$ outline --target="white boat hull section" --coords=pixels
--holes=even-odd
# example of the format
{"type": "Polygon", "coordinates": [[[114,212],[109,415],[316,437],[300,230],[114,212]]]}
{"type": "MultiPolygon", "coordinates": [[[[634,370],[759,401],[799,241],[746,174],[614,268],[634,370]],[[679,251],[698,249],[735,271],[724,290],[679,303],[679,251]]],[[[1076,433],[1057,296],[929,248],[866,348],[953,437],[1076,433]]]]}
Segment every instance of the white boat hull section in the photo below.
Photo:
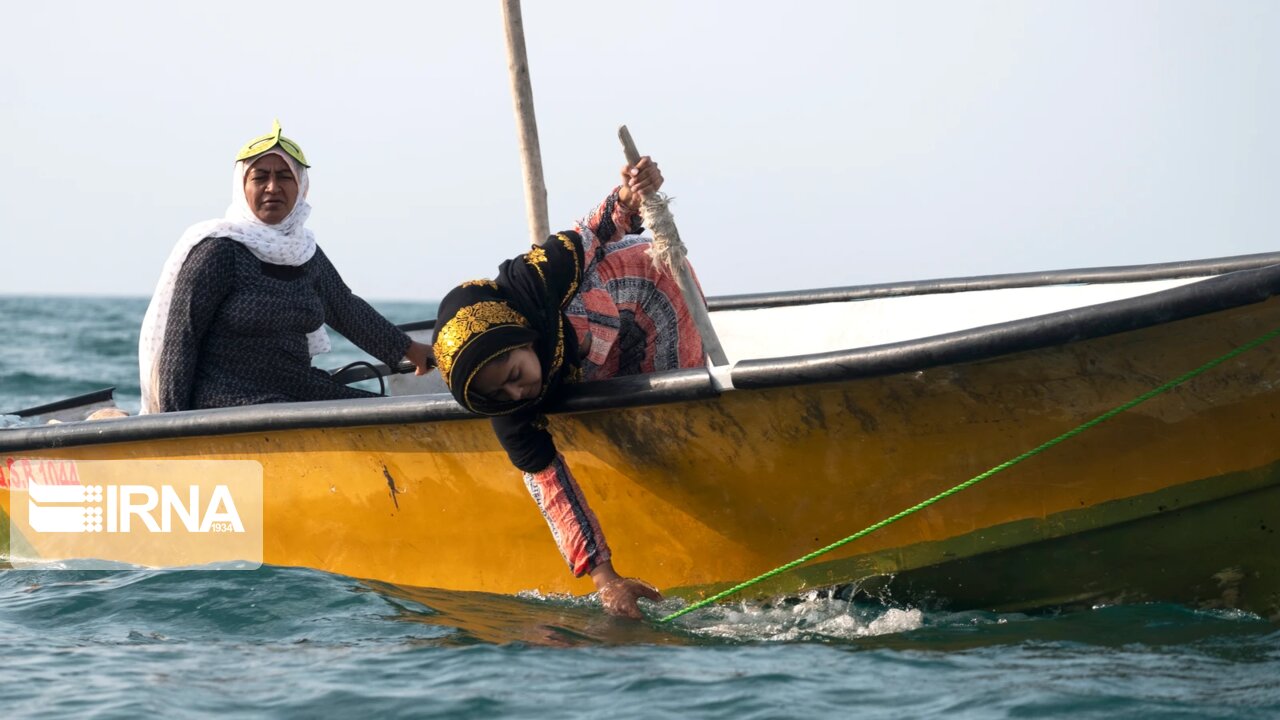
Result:
{"type": "MultiPolygon", "coordinates": [[[[1208,278],[1191,278],[1125,283],[1077,284],[930,294],[744,310],[724,310],[711,313],[711,319],[732,366],[739,360],[795,356],[881,345],[927,337],[1150,294],[1208,278]]],[[[421,378],[408,374],[388,377],[388,394],[403,395],[448,392],[436,373],[421,378]]],[[[727,373],[717,373],[714,378],[721,390],[731,388],[727,373]]],[[[418,341],[431,342],[431,329],[410,333],[418,341]]]]}
{"type": "Polygon", "coordinates": [[[731,363],[746,359],[786,357],[875,346],[922,338],[1150,294],[1206,279],[1200,277],[1131,283],[1081,284],[932,294],[781,307],[713,312],[711,318],[731,363]]]}

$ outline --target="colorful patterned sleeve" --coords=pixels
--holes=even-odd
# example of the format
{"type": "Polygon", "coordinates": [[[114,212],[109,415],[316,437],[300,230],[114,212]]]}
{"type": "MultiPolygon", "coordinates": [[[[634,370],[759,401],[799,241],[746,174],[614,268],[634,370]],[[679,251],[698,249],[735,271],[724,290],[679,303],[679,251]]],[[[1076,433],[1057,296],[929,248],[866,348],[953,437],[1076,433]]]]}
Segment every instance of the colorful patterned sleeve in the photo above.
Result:
{"type": "Polygon", "coordinates": [[[628,235],[636,235],[644,232],[639,213],[620,202],[618,194],[620,187],[616,187],[601,204],[585,217],[579,220],[575,228],[583,238],[583,248],[588,264],[592,263],[602,251],[602,246],[619,240],[628,235]]]}
{"type": "Polygon", "coordinates": [[[595,515],[590,508],[579,486],[570,472],[562,455],[557,454],[554,460],[540,472],[524,473],[526,487],[539,507],[563,556],[576,577],[580,577],[595,567],[611,558],[611,552],[595,515]]]}

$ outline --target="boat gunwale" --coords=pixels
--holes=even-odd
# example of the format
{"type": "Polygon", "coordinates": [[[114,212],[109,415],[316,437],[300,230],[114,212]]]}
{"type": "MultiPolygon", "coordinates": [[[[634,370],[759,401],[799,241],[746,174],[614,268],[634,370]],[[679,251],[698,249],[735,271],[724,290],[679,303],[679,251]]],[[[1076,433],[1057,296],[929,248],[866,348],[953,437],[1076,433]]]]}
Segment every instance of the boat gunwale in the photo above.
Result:
{"type": "Polygon", "coordinates": [[[716,311],[759,309],[911,296],[1025,288],[1060,285],[1133,283],[1140,282],[1205,277],[1261,268],[1280,264],[1280,252],[1273,252],[1176,262],[1015,273],[801,290],[731,295],[708,298],[709,310],[716,311]]]}
{"type": "MultiPolygon", "coordinates": [[[[447,392],[434,394],[270,404],[151,414],[106,420],[0,429],[0,452],[7,452],[190,437],[203,437],[273,431],[424,423],[484,419],[461,408],[447,392]]],[[[715,397],[718,393],[707,369],[695,368],[584,383],[574,389],[576,397],[568,403],[568,411],[579,412],[669,403],[715,397]],[[596,389],[607,384],[607,391],[596,389]]]]}
{"type": "MultiPolygon", "coordinates": [[[[1080,284],[1114,284],[1205,277],[1280,264],[1280,252],[1272,252],[1174,262],[999,274],[798,290],[716,296],[707,298],[708,307],[711,312],[759,309],[911,296],[1080,284]]],[[[434,329],[435,318],[397,325],[407,332],[434,329]]]]}
{"type": "MultiPolygon", "coordinates": [[[[797,356],[740,360],[730,369],[731,389],[743,390],[837,382],[888,375],[991,358],[1141,329],[1261,302],[1280,293],[1280,263],[1238,270],[1163,291],[955,332],[870,347],[797,356]]],[[[371,426],[476,419],[445,393],[263,405],[155,414],[110,420],[0,429],[0,452],[15,452],[123,442],[317,428],[371,426]]],[[[706,368],[696,368],[625,377],[570,386],[562,399],[546,409],[550,413],[586,412],[711,399],[722,393],[706,368]]],[[[1199,267],[1219,267],[1211,261],[1199,261],[1199,267]]],[[[1248,257],[1280,259],[1280,254],[1248,257]]]]}

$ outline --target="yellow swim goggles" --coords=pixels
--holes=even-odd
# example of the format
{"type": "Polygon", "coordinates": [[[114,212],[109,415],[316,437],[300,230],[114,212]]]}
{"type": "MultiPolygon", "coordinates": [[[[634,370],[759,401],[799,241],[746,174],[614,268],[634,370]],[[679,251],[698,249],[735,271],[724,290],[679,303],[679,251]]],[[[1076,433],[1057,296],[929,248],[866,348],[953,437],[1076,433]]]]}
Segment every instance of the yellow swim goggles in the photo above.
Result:
{"type": "Polygon", "coordinates": [[[310,167],[300,147],[292,140],[282,136],[282,129],[279,122],[275,119],[272,132],[253,139],[240,150],[236,157],[237,161],[245,160],[265,152],[278,145],[290,156],[304,167],[310,167]]]}

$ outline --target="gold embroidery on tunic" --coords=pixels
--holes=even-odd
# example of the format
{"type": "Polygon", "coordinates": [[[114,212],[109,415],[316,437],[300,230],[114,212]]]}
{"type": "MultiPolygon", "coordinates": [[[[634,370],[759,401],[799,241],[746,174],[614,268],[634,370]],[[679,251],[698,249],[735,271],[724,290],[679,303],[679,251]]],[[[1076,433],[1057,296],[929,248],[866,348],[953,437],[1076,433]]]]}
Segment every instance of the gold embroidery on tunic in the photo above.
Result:
{"type": "Polygon", "coordinates": [[[564,340],[566,320],[561,314],[557,327],[557,332],[556,345],[553,353],[553,357],[548,370],[547,375],[548,380],[556,374],[563,364],[564,356],[564,340]]]}
{"type": "Polygon", "coordinates": [[[526,255],[526,261],[529,266],[533,267],[538,274],[544,288],[547,288],[547,284],[546,277],[541,265],[547,261],[545,249],[541,247],[533,247],[526,255]]]}
{"type": "Polygon", "coordinates": [[[485,301],[461,308],[444,326],[438,336],[434,345],[437,367],[446,383],[450,383],[450,375],[457,355],[473,338],[495,326],[511,324],[528,327],[528,320],[505,303],[497,301],[485,301]]]}
{"type": "Polygon", "coordinates": [[[562,311],[567,306],[577,291],[582,273],[576,247],[572,241],[564,233],[558,233],[557,237],[566,248],[573,260],[574,266],[574,276],[564,296],[562,297],[559,305],[562,311]]]}
{"type": "Polygon", "coordinates": [[[461,283],[460,287],[468,287],[479,286],[488,287],[492,289],[498,289],[496,282],[490,279],[474,279],[461,283]]]}
{"type": "Polygon", "coordinates": [[[564,247],[571,252],[575,252],[575,247],[573,243],[569,237],[563,233],[558,233],[557,237],[561,242],[564,247]]]}

